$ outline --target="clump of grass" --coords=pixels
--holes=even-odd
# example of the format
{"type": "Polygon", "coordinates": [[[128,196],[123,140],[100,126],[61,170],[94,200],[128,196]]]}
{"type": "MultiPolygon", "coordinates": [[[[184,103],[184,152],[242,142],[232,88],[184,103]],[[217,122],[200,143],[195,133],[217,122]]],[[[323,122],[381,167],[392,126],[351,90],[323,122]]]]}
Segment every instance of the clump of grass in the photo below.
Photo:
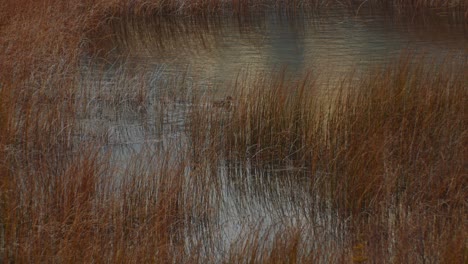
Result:
{"type": "Polygon", "coordinates": [[[315,88],[313,82],[309,83],[305,80],[291,84],[282,78],[270,80],[260,77],[251,85],[240,87],[240,93],[235,95],[237,105],[223,127],[225,151],[228,157],[240,159],[251,159],[263,163],[287,161],[311,168],[318,173],[326,175],[329,186],[324,186],[339,207],[356,212],[392,199],[404,200],[409,205],[429,202],[433,204],[443,200],[461,206],[463,199],[463,158],[466,139],[466,124],[464,119],[466,91],[461,70],[464,66],[451,67],[446,64],[429,67],[422,61],[408,59],[388,68],[377,71],[368,77],[364,76],[357,82],[344,79],[338,93],[327,107],[321,106],[312,92],[315,88]]]}
{"type": "Polygon", "coordinates": [[[466,150],[462,147],[466,142],[466,124],[464,119],[466,92],[463,75],[459,69],[464,67],[462,62],[459,68],[445,64],[437,66],[428,66],[422,61],[403,60],[397,65],[387,70],[383,70],[361,82],[357,88],[349,87],[344,100],[339,99],[328,124],[331,154],[335,159],[332,164],[338,185],[346,194],[357,194],[361,197],[343,197],[343,201],[359,201],[358,204],[367,205],[384,200],[384,196],[399,199],[404,198],[409,205],[429,202],[433,204],[446,199],[446,195],[456,199],[449,201],[459,205],[462,191],[449,183],[453,181],[464,183],[462,172],[463,155],[466,150]]]}
{"type": "Polygon", "coordinates": [[[315,241],[319,232],[311,226],[304,226],[297,224],[293,226],[283,225],[279,226],[273,225],[267,228],[263,227],[261,223],[257,223],[247,228],[238,236],[226,255],[224,261],[228,263],[347,263],[347,254],[341,245],[339,241],[315,241]]]}
{"type": "Polygon", "coordinates": [[[378,0],[350,0],[344,1],[322,0],[287,0],[283,1],[265,0],[258,1],[246,0],[207,0],[179,1],[173,0],[165,1],[161,0],[155,1],[141,0],[137,1],[120,0],[111,2],[101,1],[96,4],[96,9],[98,16],[110,17],[160,15],[158,16],[176,16],[185,15],[198,16],[227,15],[248,15],[254,12],[263,12],[267,9],[291,12],[292,14],[306,10],[314,10],[341,7],[349,8],[350,10],[357,11],[365,7],[380,8],[386,10],[396,10],[399,12],[411,11],[412,13],[431,9],[446,9],[465,11],[466,3],[460,0],[441,1],[419,0],[404,1],[402,0],[386,1],[378,0]]]}
{"type": "MultiPolygon", "coordinates": [[[[45,261],[87,262],[94,261],[130,262],[141,261],[148,262],[161,261],[169,263],[189,262],[200,257],[198,242],[189,239],[197,231],[196,226],[209,219],[211,203],[217,201],[210,196],[210,187],[199,181],[207,178],[204,172],[190,170],[189,156],[183,157],[183,153],[168,149],[158,153],[143,151],[132,159],[123,171],[116,171],[109,159],[88,147],[82,150],[73,157],[61,160],[62,170],[53,172],[44,167],[30,175],[22,174],[15,169],[9,187],[10,198],[5,201],[6,215],[2,220],[2,229],[6,243],[2,245],[2,260],[26,262],[45,261]]],[[[205,248],[211,248],[208,243],[205,248]]]]}
{"type": "MultiPolygon", "coordinates": [[[[466,200],[466,181],[464,163],[467,137],[466,104],[467,93],[463,71],[465,63],[449,56],[445,62],[427,64],[428,59],[409,56],[394,64],[355,78],[343,77],[336,92],[327,97],[328,103],[320,102],[315,83],[306,78],[298,82],[285,81],[283,76],[271,78],[266,75],[261,75],[248,82],[237,82],[232,109],[209,108],[210,114],[199,114],[199,116],[214,116],[213,112],[221,111],[223,117],[204,120],[206,127],[216,132],[217,137],[208,137],[212,140],[219,139],[216,152],[237,164],[245,162],[250,166],[261,167],[268,164],[282,164],[305,169],[310,172],[312,185],[340,216],[351,216],[350,238],[362,233],[364,236],[349,244],[349,258],[354,261],[377,260],[391,258],[400,261],[451,261],[463,254],[463,246],[457,245],[465,231],[465,225],[461,222],[466,200]],[[360,244],[360,253],[352,248],[360,244]],[[449,227],[441,228],[448,223],[449,227]]],[[[257,257],[259,253],[245,253],[257,257]]],[[[267,249],[259,248],[263,253],[267,249]]]]}
{"type": "Polygon", "coordinates": [[[224,131],[226,154],[232,158],[251,159],[261,162],[268,161],[275,163],[286,161],[300,161],[305,162],[305,158],[310,154],[310,142],[316,137],[320,137],[321,122],[314,122],[319,106],[313,77],[306,77],[300,81],[290,82],[285,76],[284,71],[272,79],[268,79],[268,76],[255,76],[253,80],[238,84],[236,88],[238,92],[234,95],[232,112],[229,120],[224,122],[226,126],[224,131]]]}

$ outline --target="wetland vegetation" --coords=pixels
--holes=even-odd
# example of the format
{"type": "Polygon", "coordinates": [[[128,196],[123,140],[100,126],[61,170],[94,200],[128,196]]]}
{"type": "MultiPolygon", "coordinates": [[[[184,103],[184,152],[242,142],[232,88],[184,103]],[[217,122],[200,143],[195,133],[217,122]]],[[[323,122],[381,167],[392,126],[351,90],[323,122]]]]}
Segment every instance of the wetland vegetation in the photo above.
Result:
{"type": "Polygon", "coordinates": [[[297,0],[280,1],[218,0],[108,0],[75,2],[62,0],[9,0],[0,2],[0,262],[5,263],[306,263],[467,263],[467,109],[468,105],[466,31],[467,7],[465,1],[297,0]],[[388,23],[394,24],[389,38],[368,24],[388,23]],[[341,43],[341,38],[320,38],[326,31],[354,41],[341,43]],[[379,41],[360,47],[361,41],[381,37],[379,41]],[[363,58],[378,54],[379,58],[363,62],[363,58]],[[427,36],[428,27],[437,33],[427,36]],[[325,21],[338,12],[329,24],[325,21]]]}

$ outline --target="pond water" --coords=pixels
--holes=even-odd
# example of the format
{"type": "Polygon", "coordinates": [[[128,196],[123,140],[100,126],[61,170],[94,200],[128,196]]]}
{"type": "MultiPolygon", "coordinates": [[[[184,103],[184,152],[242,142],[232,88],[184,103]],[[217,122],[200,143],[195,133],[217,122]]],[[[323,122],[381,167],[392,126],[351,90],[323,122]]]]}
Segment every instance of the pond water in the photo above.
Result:
{"type": "Polygon", "coordinates": [[[331,79],[353,69],[362,69],[369,65],[381,64],[396,59],[403,51],[432,57],[454,52],[466,56],[467,48],[467,29],[462,14],[430,14],[417,16],[397,15],[362,9],[356,15],[356,11],[334,9],[327,11],[289,14],[280,12],[269,12],[243,17],[224,17],[200,19],[162,17],[144,18],[128,18],[114,21],[109,24],[111,37],[98,40],[97,48],[104,47],[108,52],[106,56],[108,60],[124,64],[128,67],[139,71],[164,68],[164,73],[176,75],[188,70],[190,74],[200,80],[232,81],[241,70],[258,71],[268,71],[284,67],[294,74],[299,74],[311,70],[318,70],[331,79]]]}
{"type": "MultiPolygon", "coordinates": [[[[334,10],[290,15],[282,12],[268,12],[242,17],[232,16],[200,19],[173,17],[122,18],[110,21],[103,35],[92,38],[93,47],[100,53],[91,53],[84,61],[82,82],[88,101],[80,120],[83,133],[80,141],[98,135],[103,138],[105,152],[110,152],[118,165],[123,167],[139,153],[177,142],[179,148],[183,149],[187,139],[184,134],[186,113],[190,107],[189,95],[191,86],[204,87],[210,96],[216,95],[222,98],[230,94],[226,87],[243,72],[271,72],[282,68],[294,77],[309,71],[318,71],[324,83],[329,83],[351,71],[362,71],[373,65],[382,65],[396,60],[402,54],[407,53],[424,55],[432,61],[442,57],[446,54],[456,54],[462,61],[467,59],[467,26],[461,15],[447,14],[432,14],[414,17],[391,15],[363,9],[358,13],[346,10],[334,10]],[[177,89],[181,89],[177,98],[169,95],[177,89]]],[[[271,225],[289,226],[300,225],[320,226],[314,232],[315,243],[339,243],[341,234],[333,212],[322,208],[315,210],[319,203],[310,195],[312,187],[305,182],[308,172],[280,169],[281,173],[274,168],[269,170],[219,165],[219,172],[222,201],[210,224],[210,236],[216,236],[214,229],[218,229],[220,251],[228,250],[230,244],[245,231],[248,225],[267,231],[271,225]],[[320,210],[323,215],[313,215],[320,210]]],[[[200,240],[217,240],[212,237],[206,239],[200,232],[200,240]]]]}
{"type": "Polygon", "coordinates": [[[403,54],[424,55],[430,64],[449,53],[462,60],[467,60],[468,43],[467,26],[461,13],[438,13],[413,15],[395,14],[362,8],[358,12],[346,9],[323,10],[319,12],[288,13],[279,11],[268,11],[239,17],[230,15],[205,18],[163,17],[158,16],[141,18],[131,17],[110,20],[101,34],[93,37],[89,57],[83,59],[82,80],[86,98],[90,98],[83,117],[85,130],[92,130],[93,135],[99,129],[105,133],[111,149],[120,151],[122,159],[126,159],[127,151],[139,151],[146,142],[166,142],[171,138],[179,138],[184,126],[183,116],[188,106],[183,98],[178,98],[167,108],[169,94],[183,94],[187,99],[196,87],[202,87],[208,97],[224,98],[230,94],[229,87],[241,73],[273,72],[284,68],[292,76],[300,76],[309,71],[318,72],[318,80],[327,88],[333,88],[333,81],[352,71],[365,71],[369,66],[382,65],[395,61],[403,54]]]}

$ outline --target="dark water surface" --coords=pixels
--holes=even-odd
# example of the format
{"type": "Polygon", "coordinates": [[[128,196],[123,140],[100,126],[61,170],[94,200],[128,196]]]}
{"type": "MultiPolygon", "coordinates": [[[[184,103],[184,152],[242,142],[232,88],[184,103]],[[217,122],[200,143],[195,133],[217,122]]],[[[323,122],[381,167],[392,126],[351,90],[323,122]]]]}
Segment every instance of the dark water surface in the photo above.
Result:
{"type": "Polygon", "coordinates": [[[290,14],[275,12],[256,14],[240,18],[231,16],[202,19],[159,17],[141,19],[129,18],[112,21],[109,26],[111,34],[98,44],[106,47],[108,60],[123,63],[133,69],[143,70],[164,68],[165,73],[176,75],[188,70],[195,77],[200,80],[232,81],[241,70],[264,71],[286,67],[292,74],[300,74],[309,70],[318,70],[329,78],[333,78],[353,69],[364,69],[369,65],[382,64],[398,58],[401,53],[424,54],[429,57],[440,57],[447,53],[457,53],[466,58],[467,46],[467,26],[461,14],[431,14],[414,16],[389,14],[362,9],[358,12],[347,10],[328,10],[315,13],[311,12],[290,14]]]}

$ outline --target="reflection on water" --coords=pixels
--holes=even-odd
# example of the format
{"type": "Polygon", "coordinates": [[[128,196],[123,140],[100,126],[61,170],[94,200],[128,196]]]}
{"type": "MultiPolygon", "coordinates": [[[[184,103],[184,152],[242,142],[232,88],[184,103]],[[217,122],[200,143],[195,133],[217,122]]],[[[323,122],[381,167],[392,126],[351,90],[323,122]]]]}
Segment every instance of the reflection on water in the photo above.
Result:
{"type": "MultiPolygon", "coordinates": [[[[103,49],[98,58],[88,59],[83,70],[81,98],[85,100],[79,122],[82,133],[77,140],[86,141],[98,136],[105,144],[103,152],[110,153],[116,165],[126,168],[140,152],[158,153],[157,149],[166,149],[176,144],[182,149],[188,145],[185,131],[187,114],[191,106],[190,95],[193,91],[192,82],[210,92],[217,91],[223,97],[230,94],[226,87],[236,80],[240,72],[267,72],[284,67],[294,76],[310,70],[317,71],[329,81],[352,70],[358,71],[375,64],[384,64],[398,57],[403,50],[435,57],[445,53],[458,53],[466,59],[466,24],[454,18],[434,16],[409,20],[363,10],[357,15],[341,9],[317,14],[297,14],[293,19],[286,14],[266,13],[240,19],[236,17],[200,19],[162,18],[128,18],[112,21],[108,26],[111,38],[95,39],[95,46],[103,49]]],[[[342,242],[343,225],[329,207],[312,194],[314,190],[310,183],[310,173],[296,168],[260,168],[222,164],[214,172],[221,190],[214,190],[221,199],[214,216],[200,225],[200,232],[186,239],[197,237],[206,242],[213,240],[222,255],[250,227],[259,232],[268,232],[274,226],[281,230],[289,226],[303,226],[312,244],[338,244],[342,242]]],[[[157,154],[151,154],[151,162],[159,159],[157,154]]]]}
{"type": "Polygon", "coordinates": [[[229,81],[233,80],[241,69],[269,71],[273,68],[286,66],[291,72],[298,74],[310,69],[325,71],[328,78],[344,73],[357,66],[364,67],[369,64],[384,63],[398,56],[402,50],[435,55],[450,52],[466,52],[466,24],[450,16],[427,16],[411,19],[386,15],[367,10],[360,10],[359,14],[345,10],[333,10],[317,14],[305,13],[292,16],[276,13],[256,14],[242,20],[230,17],[199,20],[195,19],[153,18],[140,19],[130,18],[112,22],[110,26],[113,37],[100,43],[110,51],[114,59],[120,58],[133,67],[151,69],[158,65],[165,65],[167,72],[176,75],[188,68],[198,79],[229,81]]]}

